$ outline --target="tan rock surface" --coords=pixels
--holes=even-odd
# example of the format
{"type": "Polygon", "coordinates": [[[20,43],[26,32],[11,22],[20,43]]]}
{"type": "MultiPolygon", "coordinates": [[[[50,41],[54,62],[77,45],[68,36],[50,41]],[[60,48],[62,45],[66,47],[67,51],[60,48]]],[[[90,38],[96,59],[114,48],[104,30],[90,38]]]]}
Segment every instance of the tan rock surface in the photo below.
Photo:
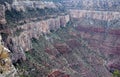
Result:
{"type": "MultiPolygon", "coordinates": [[[[19,77],[15,75],[17,74],[17,73],[15,68],[12,64],[9,54],[10,51],[5,47],[4,46],[0,44],[0,77],[19,77]]],[[[0,36],[0,38],[1,38],[1,37],[0,36]]]]}
{"type": "MultiPolygon", "coordinates": [[[[28,50],[32,49],[32,44],[31,46],[32,42],[31,44],[31,39],[34,38],[38,39],[40,35],[47,34],[45,33],[50,33],[50,30],[56,30],[60,28],[60,26],[64,26],[65,28],[65,26],[69,21],[70,20],[69,15],[62,15],[64,16],[59,16],[55,18],[52,18],[44,20],[34,22],[28,23],[25,24],[17,27],[17,29],[13,30],[13,34],[18,33],[16,32],[20,29],[24,30],[18,35],[20,36],[12,36],[10,37],[13,43],[13,45],[11,46],[14,52],[14,57],[16,57],[11,59],[15,61],[18,60],[18,58],[21,58],[25,60],[25,56],[24,51],[30,51],[28,50]],[[17,55],[17,56],[15,55],[16,53],[17,55]]],[[[11,41],[9,41],[8,40],[8,44],[12,44],[10,43],[9,42],[11,41]]]]}
{"type": "Polygon", "coordinates": [[[120,17],[120,12],[117,12],[105,11],[100,12],[102,11],[95,11],[81,10],[70,10],[70,16],[73,18],[85,18],[83,17],[88,18],[86,17],[100,20],[108,20],[106,21],[110,20],[119,19],[120,17]]]}

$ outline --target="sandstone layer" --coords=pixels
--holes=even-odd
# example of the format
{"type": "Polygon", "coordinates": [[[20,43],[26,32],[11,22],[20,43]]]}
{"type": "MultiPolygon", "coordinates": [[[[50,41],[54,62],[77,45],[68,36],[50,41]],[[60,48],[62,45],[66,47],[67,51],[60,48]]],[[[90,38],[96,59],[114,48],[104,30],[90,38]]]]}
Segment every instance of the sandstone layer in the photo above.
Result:
{"type": "Polygon", "coordinates": [[[96,11],[82,10],[70,10],[70,14],[71,18],[79,18],[77,19],[84,18],[89,18],[93,19],[102,20],[108,21],[118,19],[120,18],[120,12],[116,12],[106,11],[96,11]]]}

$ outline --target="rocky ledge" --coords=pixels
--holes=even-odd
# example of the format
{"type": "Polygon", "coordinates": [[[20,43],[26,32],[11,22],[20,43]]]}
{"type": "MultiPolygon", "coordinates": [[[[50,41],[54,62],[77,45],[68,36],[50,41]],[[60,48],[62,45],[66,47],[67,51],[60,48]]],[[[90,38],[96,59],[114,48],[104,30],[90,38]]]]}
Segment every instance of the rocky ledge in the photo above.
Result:
{"type": "Polygon", "coordinates": [[[10,54],[10,50],[9,50],[5,47],[2,45],[1,44],[2,44],[1,41],[1,36],[0,34],[0,77],[9,77],[7,76],[12,77],[19,77],[17,74],[17,72],[14,66],[13,65],[9,55],[10,55],[9,52],[10,54]]]}

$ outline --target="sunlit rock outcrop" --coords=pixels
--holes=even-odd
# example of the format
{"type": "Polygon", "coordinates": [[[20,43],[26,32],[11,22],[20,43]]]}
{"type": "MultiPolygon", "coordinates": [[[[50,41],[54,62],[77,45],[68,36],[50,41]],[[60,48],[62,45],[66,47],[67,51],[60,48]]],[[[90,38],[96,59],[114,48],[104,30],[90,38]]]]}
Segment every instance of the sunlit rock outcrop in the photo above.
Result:
{"type": "Polygon", "coordinates": [[[12,62],[9,55],[10,51],[11,50],[9,50],[1,44],[1,34],[0,37],[0,55],[1,53],[0,58],[0,77],[9,77],[7,76],[12,77],[20,77],[18,76],[17,76],[17,72],[15,68],[12,64],[12,62]]]}

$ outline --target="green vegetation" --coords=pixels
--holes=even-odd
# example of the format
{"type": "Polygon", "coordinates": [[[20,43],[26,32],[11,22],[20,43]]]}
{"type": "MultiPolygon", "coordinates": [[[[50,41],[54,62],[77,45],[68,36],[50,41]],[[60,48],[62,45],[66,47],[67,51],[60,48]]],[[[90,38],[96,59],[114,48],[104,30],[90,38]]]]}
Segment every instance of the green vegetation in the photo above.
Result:
{"type": "Polygon", "coordinates": [[[19,25],[21,25],[27,22],[25,21],[30,19],[30,21],[45,20],[45,19],[57,17],[58,15],[62,15],[61,14],[66,12],[65,8],[60,7],[58,8],[47,8],[47,7],[43,9],[35,8],[37,9],[27,8],[25,12],[21,11],[18,11],[12,8],[11,10],[6,10],[5,13],[5,17],[7,21],[7,25],[10,27],[15,27],[19,25]],[[36,20],[34,20],[35,17],[36,20]]]}
{"type": "Polygon", "coordinates": [[[119,70],[115,70],[113,73],[113,77],[120,77],[120,71],[119,70]]]}
{"type": "Polygon", "coordinates": [[[46,66],[46,63],[50,63],[50,59],[49,59],[47,54],[44,52],[45,46],[47,44],[48,44],[44,37],[45,36],[42,36],[38,39],[33,38],[31,39],[32,43],[33,49],[32,49],[28,51],[26,51],[26,53],[27,61],[24,62],[23,60],[21,63],[17,64],[16,68],[20,69],[19,70],[18,73],[19,71],[20,77],[46,77],[48,75],[48,71],[49,72],[51,67],[50,66],[46,66]]]}
{"type": "Polygon", "coordinates": [[[16,36],[18,36],[22,33],[21,32],[25,31],[22,29],[17,29],[15,33],[16,36]]]}
{"type": "MultiPolygon", "coordinates": [[[[84,63],[86,68],[91,68],[89,69],[94,71],[92,72],[96,72],[96,70],[88,60],[86,57],[87,56],[90,54],[101,57],[102,58],[101,54],[99,54],[95,51],[91,50],[88,46],[88,41],[80,36],[76,36],[76,34],[79,32],[72,26],[70,26],[74,23],[68,22],[67,25],[67,27],[63,27],[55,31],[51,31],[51,32],[52,33],[48,34],[41,35],[39,39],[33,38],[31,40],[33,48],[31,50],[27,51],[26,52],[27,61],[23,62],[17,66],[19,69],[20,70],[22,70],[23,73],[19,75],[21,75],[24,77],[47,77],[51,70],[60,66],[65,65],[63,61],[62,64],[58,63],[57,60],[60,61],[61,61],[61,57],[66,59],[66,60],[72,62],[73,64],[73,61],[76,61],[75,55],[76,56],[83,60],[84,63]],[[60,45],[58,44],[62,44],[63,46],[63,52],[65,48],[65,50],[68,50],[67,55],[69,56],[63,57],[67,54],[65,53],[67,52],[59,53],[61,51],[54,46],[60,45]],[[51,55],[52,56],[56,57],[53,59],[51,59],[51,55]],[[53,53],[51,52],[55,50],[57,50],[53,53]],[[48,49],[48,52],[44,50],[48,49]],[[66,57],[67,57],[69,58],[67,59],[66,57]],[[58,53],[55,52],[57,51],[58,53]],[[73,53],[74,51],[74,55],[73,53]],[[25,76],[23,76],[24,74],[25,76]],[[72,58],[72,61],[71,60],[72,58]]],[[[102,75],[99,75],[99,77],[102,77],[102,75]]]]}
{"type": "Polygon", "coordinates": [[[0,4],[5,4],[5,2],[12,4],[13,0],[0,0],[0,4]]]}
{"type": "Polygon", "coordinates": [[[1,35],[4,42],[8,37],[8,34],[6,33],[1,33],[1,35]]]}
{"type": "Polygon", "coordinates": [[[6,10],[5,13],[5,17],[7,21],[7,25],[11,28],[11,27],[15,27],[19,24],[16,24],[25,17],[22,15],[22,11],[18,11],[14,9],[10,9],[12,10],[6,10]]]}
{"type": "Polygon", "coordinates": [[[45,7],[44,9],[38,9],[40,8],[32,9],[28,8],[26,12],[24,14],[25,17],[28,18],[32,18],[33,16],[33,18],[38,16],[39,17],[45,18],[43,17],[49,18],[49,16],[52,16],[50,15],[55,16],[56,16],[60,14],[65,12],[66,10],[62,8],[49,8],[45,7]]]}
{"type": "Polygon", "coordinates": [[[18,21],[23,19],[23,16],[21,11],[17,11],[14,9],[10,9],[12,10],[6,10],[5,15],[6,19],[8,23],[13,22],[13,23],[18,22],[18,21]]]}

